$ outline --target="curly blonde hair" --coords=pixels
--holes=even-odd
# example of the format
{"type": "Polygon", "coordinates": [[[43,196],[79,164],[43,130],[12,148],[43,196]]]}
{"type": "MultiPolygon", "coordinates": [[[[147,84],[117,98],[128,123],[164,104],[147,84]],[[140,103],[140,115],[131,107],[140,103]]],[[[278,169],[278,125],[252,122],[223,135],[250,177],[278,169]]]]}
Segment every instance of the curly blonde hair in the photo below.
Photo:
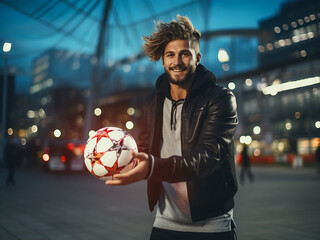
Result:
{"type": "Polygon", "coordinates": [[[166,45],[171,41],[176,40],[191,40],[195,42],[199,49],[199,41],[201,37],[201,33],[196,29],[194,27],[192,23],[188,17],[184,17],[179,15],[177,15],[178,22],[174,19],[169,23],[158,22],[155,27],[155,30],[149,37],[145,36],[143,38],[145,42],[142,47],[145,54],[153,61],[157,61],[163,56],[166,45]]]}

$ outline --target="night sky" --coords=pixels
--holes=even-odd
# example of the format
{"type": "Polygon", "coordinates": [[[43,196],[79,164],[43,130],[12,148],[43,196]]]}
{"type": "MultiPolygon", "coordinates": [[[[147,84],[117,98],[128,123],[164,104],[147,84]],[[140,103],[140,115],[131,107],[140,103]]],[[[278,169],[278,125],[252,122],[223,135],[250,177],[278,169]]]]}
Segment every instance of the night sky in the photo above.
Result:
{"type": "MultiPolygon", "coordinates": [[[[1,49],[5,41],[12,43],[12,48],[9,54],[9,68],[17,74],[17,92],[27,90],[30,83],[32,60],[46,50],[54,47],[69,50],[75,52],[94,53],[98,37],[99,21],[103,7],[103,1],[96,0],[96,7],[85,6],[86,0],[72,1],[51,1],[54,11],[39,11],[40,7],[44,2],[39,0],[27,1],[16,1],[19,9],[14,9],[6,4],[11,2],[10,0],[4,1],[0,0],[0,37],[1,49]],[[77,27],[75,14],[73,26],[71,21],[68,26],[63,25],[73,13],[60,15],[59,8],[67,8],[63,2],[71,3],[78,8],[92,9],[90,17],[80,16],[77,27]],[[73,32],[73,34],[67,35],[61,32],[61,30],[73,32]],[[60,31],[51,27],[60,26],[60,31]],[[53,25],[44,24],[46,20],[53,25]],[[54,6],[54,2],[60,2],[54,6]],[[35,19],[30,15],[34,14],[35,19]]],[[[144,0],[133,1],[125,0],[114,0],[108,22],[112,26],[122,25],[125,30],[122,32],[135,43],[126,51],[111,53],[110,58],[130,56],[130,51],[134,54],[141,50],[141,37],[150,34],[153,29],[153,19],[157,20],[169,21],[174,18],[176,14],[187,15],[200,31],[245,28],[257,28],[261,20],[271,17],[279,11],[282,3],[287,2],[286,0],[223,0],[203,1],[175,0],[150,1],[144,0]],[[140,34],[140,39],[133,41],[132,38],[137,38],[140,34]],[[147,28],[141,22],[148,22],[147,28]],[[206,16],[209,22],[203,21],[206,16]],[[189,5],[183,9],[183,4],[189,5]],[[203,12],[209,6],[209,11],[203,12]]],[[[109,49],[122,49],[123,45],[117,46],[116,34],[109,44],[109,49]]],[[[4,66],[4,57],[0,57],[0,66],[1,72],[4,66]]]]}

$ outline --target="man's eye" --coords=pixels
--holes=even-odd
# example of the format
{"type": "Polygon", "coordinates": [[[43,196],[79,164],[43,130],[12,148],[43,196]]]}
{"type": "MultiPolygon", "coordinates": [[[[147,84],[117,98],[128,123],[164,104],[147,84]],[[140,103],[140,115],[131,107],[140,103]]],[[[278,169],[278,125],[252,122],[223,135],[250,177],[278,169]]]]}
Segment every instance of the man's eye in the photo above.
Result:
{"type": "Polygon", "coordinates": [[[167,57],[173,57],[175,55],[173,54],[167,54],[167,57]]]}
{"type": "Polygon", "coordinates": [[[190,55],[190,53],[186,52],[181,55],[185,57],[191,56],[190,55]]]}

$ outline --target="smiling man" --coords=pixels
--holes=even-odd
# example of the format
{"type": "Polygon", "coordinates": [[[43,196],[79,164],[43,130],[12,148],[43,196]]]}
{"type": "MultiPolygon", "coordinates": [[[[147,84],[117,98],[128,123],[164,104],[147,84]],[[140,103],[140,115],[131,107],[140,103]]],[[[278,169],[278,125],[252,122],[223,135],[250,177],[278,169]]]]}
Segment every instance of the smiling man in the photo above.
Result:
{"type": "Polygon", "coordinates": [[[141,152],[133,154],[138,162],[137,166],[129,172],[115,175],[113,179],[105,183],[109,185],[124,185],[133,183],[144,179],[148,179],[148,197],[149,207],[151,212],[157,204],[157,213],[150,239],[154,240],[179,239],[223,239],[230,240],[235,238],[233,217],[234,197],[237,190],[234,159],[234,133],[238,122],[236,108],[236,101],[232,92],[217,85],[214,74],[200,64],[201,57],[199,41],[201,37],[200,32],[194,28],[189,18],[177,15],[177,19],[169,23],[158,23],[155,31],[148,37],[144,37],[145,43],[143,47],[146,55],[153,61],[161,60],[165,71],[158,79],[156,83],[156,91],[148,97],[145,106],[141,131],[141,142],[137,141],[141,152]]]}

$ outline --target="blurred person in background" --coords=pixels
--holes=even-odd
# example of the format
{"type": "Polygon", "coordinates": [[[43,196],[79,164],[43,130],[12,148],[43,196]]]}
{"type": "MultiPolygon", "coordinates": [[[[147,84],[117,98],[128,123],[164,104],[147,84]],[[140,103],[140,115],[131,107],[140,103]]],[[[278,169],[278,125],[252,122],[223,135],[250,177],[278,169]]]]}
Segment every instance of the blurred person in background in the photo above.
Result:
{"type": "Polygon", "coordinates": [[[240,175],[240,183],[243,184],[245,180],[245,176],[247,175],[250,182],[252,182],[254,181],[254,177],[252,172],[251,169],[251,165],[250,158],[248,152],[248,146],[245,144],[243,144],[243,149],[241,153],[242,161],[242,165],[240,175]]]}
{"type": "Polygon", "coordinates": [[[151,212],[158,203],[156,217],[150,237],[151,240],[159,239],[163,240],[170,239],[235,239],[233,218],[234,196],[237,191],[237,182],[234,159],[234,134],[238,122],[235,97],[231,91],[216,84],[216,79],[213,73],[200,64],[201,57],[199,40],[202,34],[196,29],[188,18],[177,15],[177,20],[168,23],[158,22],[155,31],[148,37],[144,37],[145,43],[143,47],[145,53],[153,62],[161,59],[165,72],[157,79],[156,90],[147,98],[141,130],[142,142],[138,142],[140,153],[133,153],[139,164],[129,172],[115,175],[113,179],[105,183],[109,185],[124,185],[133,183],[148,178],[148,201],[151,212]]]}
{"type": "Polygon", "coordinates": [[[11,137],[7,141],[5,147],[4,155],[5,159],[5,163],[8,170],[8,174],[6,180],[6,185],[9,186],[13,186],[15,185],[15,181],[14,176],[15,170],[18,162],[22,156],[21,155],[21,150],[17,144],[16,145],[15,139],[11,137]]]}

